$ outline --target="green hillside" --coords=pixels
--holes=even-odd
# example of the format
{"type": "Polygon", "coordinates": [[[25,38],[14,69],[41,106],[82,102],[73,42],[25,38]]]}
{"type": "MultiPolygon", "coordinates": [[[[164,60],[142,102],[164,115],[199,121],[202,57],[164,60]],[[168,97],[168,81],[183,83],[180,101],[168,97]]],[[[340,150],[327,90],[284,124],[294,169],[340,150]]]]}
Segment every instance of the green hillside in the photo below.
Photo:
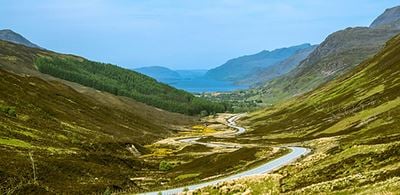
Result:
{"type": "MultiPolygon", "coordinates": [[[[271,108],[252,113],[242,121],[253,130],[246,134],[243,141],[270,144],[291,144],[304,146],[312,149],[313,153],[300,161],[277,172],[279,177],[267,177],[264,182],[272,181],[272,187],[264,189],[292,193],[312,193],[339,192],[346,194],[360,193],[395,192],[399,190],[400,172],[400,68],[400,34],[387,43],[383,50],[372,58],[364,62],[349,73],[311,92],[271,108]]],[[[246,183],[257,191],[262,183],[246,183]]]]}
{"type": "Polygon", "coordinates": [[[0,41],[0,55],[3,56],[0,66],[7,70],[25,74],[30,74],[42,77],[45,77],[37,73],[38,70],[43,73],[65,80],[77,83],[89,87],[116,95],[129,97],[143,103],[170,111],[175,112],[192,115],[200,114],[202,111],[208,113],[225,112],[227,108],[225,105],[204,100],[182,90],[179,90],[168,85],[158,82],[154,79],[139,73],[119,67],[114,65],[90,61],[80,57],[55,53],[50,51],[26,47],[8,42],[0,41]]]}
{"type": "Polygon", "coordinates": [[[84,59],[78,59],[62,57],[40,57],[36,59],[35,64],[40,72],[47,74],[66,80],[74,82],[103,91],[105,91],[116,95],[130,97],[143,103],[170,111],[192,115],[199,114],[204,110],[208,113],[223,112],[226,110],[224,105],[215,103],[198,98],[187,92],[180,90],[159,82],[149,77],[130,70],[124,69],[114,65],[95,62],[84,59]]]}
{"type": "Polygon", "coordinates": [[[141,154],[147,154],[143,146],[171,135],[180,126],[191,126],[196,120],[184,115],[163,111],[129,99],[108,94],[101,94],[94,96],[81,93],[58,81],[47,81],[36,77],[17,75],[0,69],[0,157],[2,162],[0,168],[0,194],[55,194],[64,193],[77,194],[102,193],[108,188],[114,190],[131,188],[138,189],[129,178],[141,174],[141,170],[153,168],[155,165],[147,163],[137,157],[132,148],[136,148],[141,154]],[[104,103],[98,99],[112,99],[114,103],[104,103]],[[32,161],[36,165],[33,171],[32,161]]]}

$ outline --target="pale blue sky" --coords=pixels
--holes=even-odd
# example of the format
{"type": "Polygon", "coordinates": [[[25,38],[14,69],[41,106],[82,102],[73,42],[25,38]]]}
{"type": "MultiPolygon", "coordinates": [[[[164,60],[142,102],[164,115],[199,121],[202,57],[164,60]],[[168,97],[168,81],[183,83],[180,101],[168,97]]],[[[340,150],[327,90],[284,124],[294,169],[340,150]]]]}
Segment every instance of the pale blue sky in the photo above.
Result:
{"type": "Polygon", "coordinates": [[[321,0],[107,0],[0,0],[0,29],[8,28],[20,33],[38,45],[55,51],[80,55],[93,60],[112,63],[131,68],[145,66],[161,65],[176,69],[189,69],[210,68],[220,65],[229,59],[243,55],[307,42],[315,44],[321,42],[329,34],[340,29],[352,26],[367,26],[380,14],[387,8],[399,5],[399,0],[337,0],[333,1],[321,0]]]}

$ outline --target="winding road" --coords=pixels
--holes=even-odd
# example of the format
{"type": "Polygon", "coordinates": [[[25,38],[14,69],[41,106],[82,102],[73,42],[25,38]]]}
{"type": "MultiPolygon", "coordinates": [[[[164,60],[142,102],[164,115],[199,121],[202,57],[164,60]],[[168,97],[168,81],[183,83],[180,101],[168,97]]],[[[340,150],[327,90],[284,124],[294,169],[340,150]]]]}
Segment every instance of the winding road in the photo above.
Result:
{"type": "MultiPolygon", "coordinates": [[[[278,169],[285,165],[289,164],[302,156],[307,154],[311,151],[309,149],[300,147],[288,147],[291,151],[291,152],[283,156],[268,162],[264,164],[246,171],[222,178],[197,184],[189,185],[189,186],[170,189],[161,191],[147,192],[141,194],[148,195],[155,195],[160,194],[160,192],[164,195],[171,195],[178,194],[186,189],[193,190],[199,189],[208,186],[216,184],[222,182],[241,178],[250,176],[254,176],[264,174],[278,169]]],[[[235,115],[227,120],[228,126],[237,130],[233,135],[238,135],[244,133],[246,129],[237,125],[236,122],[242,115],[235,115]]],[[[224,147],[227,145],[221,144],[208,143],[198,142],[201,137],[195,137],[191,138],[180,139],[179,141],[183,142],[196,144],[200,144],[212,147],[224,147]]]]}

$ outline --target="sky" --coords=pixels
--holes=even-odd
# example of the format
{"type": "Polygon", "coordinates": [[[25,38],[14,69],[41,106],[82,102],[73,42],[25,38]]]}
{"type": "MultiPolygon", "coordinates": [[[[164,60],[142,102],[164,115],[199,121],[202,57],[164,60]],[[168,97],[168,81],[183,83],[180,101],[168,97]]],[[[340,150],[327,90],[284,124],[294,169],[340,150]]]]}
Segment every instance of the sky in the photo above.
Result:
{"type": "Polygon", "coordinates": [[[398,0],[337,0],[333,1],[319,0],[83,0],[0,0],[0,29],[11,29],[21,34],[34,43],[42,47],[59,52],[79,55],[92,60],[116,64],[123,67],[132,68],[147,66],[163,66],[175,69],[209,69],[220,65],[232,58],[264,51],[306,43],[319,44],[331,33],[344,28],[358,26],[367,26],[380,14],[386,9],[400,4],[398,0]]]}

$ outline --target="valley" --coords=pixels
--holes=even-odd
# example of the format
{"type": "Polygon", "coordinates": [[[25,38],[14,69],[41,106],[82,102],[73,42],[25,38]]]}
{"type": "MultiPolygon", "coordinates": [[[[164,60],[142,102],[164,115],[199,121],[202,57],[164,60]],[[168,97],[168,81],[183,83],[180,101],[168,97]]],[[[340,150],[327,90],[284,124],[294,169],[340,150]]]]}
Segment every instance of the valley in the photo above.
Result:
{"type": "MultiPolygon", "coordinates": [[[[263,164],[275,158],[282,159],[281,165],[299,156],[299,154],[288,154],[290,149],[274,147],[267,147],[256,144],[244,144],[227,141],[225,139],[234,138],[245,132],[244,128],[237,126],[235,122],[241,115],[233,115],[221,114],[216,117],[205,119],[206,126],[194,126],[192,130],[183,130],[179,132],[177,137],[166,138],[146,147],[150,149],[153,153],[149,155],[145,155],[141,157],[147,161],[160,159],[167,163],[171,164],[171,169],[155,175],[155,177],[146,179],[147,182],[154,181],[153,185],[146,184],[150,191],[158,189],[167,189],[176,186],[184,186],[178,188],[167,190],[161,192],[167,194],[181,192],[187,188],[192,190],[209,185],[218,183],[222,181],[229,180],[255,174],[260,174],[265,172],[270,169],[274,169],[280,165],[274,165],[270,168],[269,163],[263,164]],[[218,141],[202,141],[211,137],[218,138],[218,141]],[[209,160],[213,161],[211,166],[207,165],[209,160]],[[252,170],[244,171],[253,167],[258,167],[252,170]],[[226,158],[232,159],[226,163],[226,158]],[[245,153],[248,157],[242,158],[245,153]],[[207,163],[202,165],[198,163],[207,163]],[[256,152],[253,157],[253,152],[256,152]]],[[[145,192],[144,194],[157,194],[158,191],[149,193],[145,192]]]]}
{"type": "MultiPolygon", "coordinates": [[[[267,159],[270,160],[263,164],[255,166],[256,167],[225,177],[221,178],[214,176],[212,180],[206,182],[199,180],[201,183],[190,185],[183,187],[165,190],[162,191],[146,192],[142,194],[177,194],[182,192],[195,190],[227,181],[235,180],[246,177],[260,175],[268,173],[294,161],[298,158],[307,154],[309,151],[308,149],[299,147],[289,147],[285,149],[290,151],[282,156],[275,157],[277,159],[267,159]],[[218,178],[220,179],[213,179],[218,178]]],[[[198,140],[203,137],[191,137],[189,138],[176,138],[176,140],[180,142],[194,144],[203,145],[209,147],[232,148],[241,148],[244,146],[236,144],[216,143],[199,142],[198,140]]],[[[236,130],[236,132],[227,132],[217,133],[217,137],[236,136],[246,132],[245,128],[238,126],[235,121],[239,119],[242,115],[236,115],[227,119],[227,125],[232,128],[236,130]]],[[[272,149],[276,152],[281,150],[281,148],[276,147],[272,149]]],[[[196,177],[195,174],[191,174],[191,176],[196,177]]],[[[170,141],[167,142],[171,143],[170,141]]],[[[215,134],[212,135],[215,136],[215,134]]]]}
{"type": "MultiPolygon", "coordinates": [[[[92,60],[78,55],[55,52],[31,41],[10,29],[0,30],[0,194],[180,194],[184,195],[207,194],[291,194],[397,194],[400,190],[400,6],[388,8],[367,26],[355,26],[329,32],[325,39],[317,44],[299,39],[292,41],[281,40],[280,45],[292,42],[292,46],[266,50],[258,48],[269,46],[257,39],[252,40],[258,47],[240,50],[250,53],[226,61],[215,67],[185,69],[187,60],[206,52],[210,58],[192,62],[196,66],[218,55],[230,56],[220,50],[232,51],[236,42],[246,48],[245,40],[252,39],[255,34],[233,40],[228,35],[247,28],[229,27],[229,34],[214,34],[225,41],[199,50],[192,44],[205,41],[200,29],[201,21],[198,28],[172,31],[179,39],[168,39],[173,35],[153,34],[173,25],[149,20],[160,18],[160,7],[151,6],[153,11],[141,12],[147,5],[134,8],[127,6],[128,14],[118,13],[118,17],[135,17],[141,20],[129,24],[147,36],[126,36],[139,42],[148,36],[154,38],[145,45],[129,45],[129,51],[115,55],[114,50],[121,52],[117,47],[106,47],[107,57],[135,60],[136,64],[144,62],[171,62],[172,57],[179,65],[170,68],[162,66],[124,66],[92,60]],[[185,42],[182,54],[173,49],[182,38],[185,42]],[[193,37],[198,40],[185,43],[193,37]],[[223,42],[224,48],[216,49],[223,42]]],[[[178,20],[179,25],[187,25],[192,17],[218,23],[214,27],[225,28],[229,20],[202,18],[203,14],[220,13],[217,9],[203,12],[191,12],[178,20]]],[[[109,26],[91,35],[98,45],[113,45],[123,36],[97,42],[109,32],[109,26]]],[[[177,8],[162,14],[166,20],[179,12],[177,8]]],[[[75,51],[85,50],[85,42],[80,42],[75,51]]],[[[112,29],[117,32],[129,29],[124,27],[112,29]]],[[[246,15],[257,18],[257,23],[263,21],[251,13],[246,15]]],[[[238,12],[222,12],[230,16],[238,12]]],[[[300,29],[294,37],[301,36],[300,29]]],[[[255,6],[254,11],[264,8],[255,6]]],[[[118,42],[118,47],[127,46],[118,42]]],[[[121,24],[112,22],[115,27],[121,24]]],[[[67,44],[59,40],[60,45],[67,44]]]]}

